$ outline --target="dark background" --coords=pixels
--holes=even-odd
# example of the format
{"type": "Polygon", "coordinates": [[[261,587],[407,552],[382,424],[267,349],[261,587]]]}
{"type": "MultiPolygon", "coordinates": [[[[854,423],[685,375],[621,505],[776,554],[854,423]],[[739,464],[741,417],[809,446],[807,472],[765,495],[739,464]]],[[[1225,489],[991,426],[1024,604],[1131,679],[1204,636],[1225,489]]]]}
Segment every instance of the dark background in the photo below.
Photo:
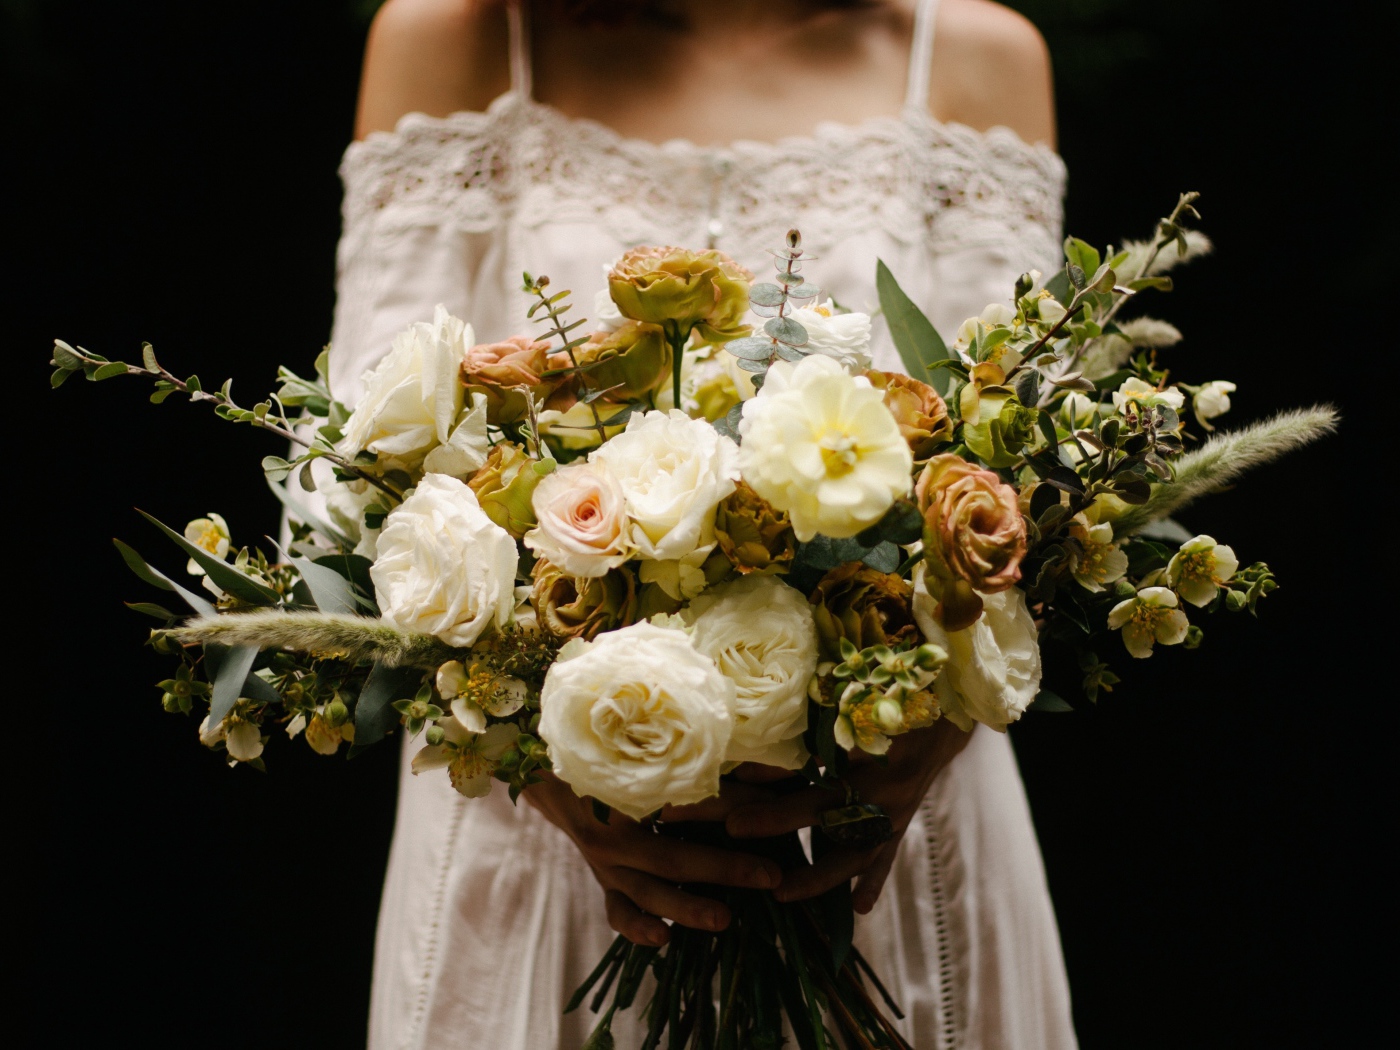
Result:
{"type": "MultiPolygon", "coordinates": [[[[227,769],[196,744],[194,722],[162,713],[152,687],[166,666],[140,644],[147,625],[116,600],[149,598],[107,543],[114,532],[155,557],[169,552],[131,506],[176,524],[212,509],[228,516],[237,542],[253,542],[277,521],[253,455],[281,450],[173,400],[157,410],[136,383],[46,389],[48,345],[56,335],[112,357],[133,357],[148,338],[175,369],[233,383],[250,405],[268,388],[277,362],[306,367],[329,333],[339,198],[336,165],[350,132],[367,5],[341,0],[215,4],[3,0],[6,303],[2,318],[12,361],[7,495],[6,808],[16,833],[8,867],[25,878],[5,908],[16,1011],[35,1025],[34,1046],[136,1038],[143,1046],[355,1046],[363,1043],[373,928],[393,813],[394,747],[345,763],[283,745],[270,748],[270,774],[227,769]]],[[[1013,729],[1058,912],[1083,1046],[1097,1048],[1364,1046],[1395,1038],[1392,867],[1376,859],[1393,843],[1395,715],[1385,537],[1374,468],[1383,468],[1378,389],[1392,383],[1396,216],[1386,144],[1395,136],[1394,5],[1121,0],[1022,0],[1055,55],[1070,230],[1097,243],[1145,234],[1182,189],[1196,189],[1218,255],[1179,274],[1180,293],[1157,307],[1188,334],[1172,357],[1182,378],[1237,380],[1234,425],[1281,407],[1332,400],[1346,415],[1342,435],[1257,474],[1184,518],[1276,569],[1284,584],[1255,621],[1217,617],[1199,653],[1171,652],[1129,669],[1121,689],[1075,715],[1031,715],[1013,729]]]]}

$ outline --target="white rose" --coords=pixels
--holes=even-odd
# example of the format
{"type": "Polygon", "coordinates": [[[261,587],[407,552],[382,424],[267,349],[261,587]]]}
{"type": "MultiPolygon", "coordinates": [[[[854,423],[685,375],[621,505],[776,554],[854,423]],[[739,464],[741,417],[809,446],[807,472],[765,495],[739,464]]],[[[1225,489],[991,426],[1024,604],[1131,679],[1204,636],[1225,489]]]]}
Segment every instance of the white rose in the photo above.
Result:
{"type": "Polygon", "coordinates": [[[513,612],[517,549],[511,536],[481,510],[474,493],[462,482],[446,475],[428,474],[405,501],[388,515],[378,541],[378,557],[370,571],[383,618],[400,629],[432,634],[451,646],[469,647],[489,625],[503,626],[513,612]]]}
{"type": "Polygon", "coordinates": [[[849,373],[858,374],[870,368],[871,319],[867,314],[855,312],[838,314],[829,302],[796,309],[788,315],[803,326],[809,338],[803,349],[808,354],[818,354],[836,360],[849,373]]]}
{"type": "Polygon", "coordinates": [[[735,685],[710,660],[695,649],[684,631],[643,622],[600,635],[595,642],[571,641],[548,672],[541,693],[540,735],[547,743],[554,772],[581,796],[590,796],[636,820],[669,804],[690,804],[718,794],[721,770],[734,726],[735,685]]]}
{"type": "Polygon", "coordinates": [[[729,763],[752,761],[787,769],[800,769],[809,757],[801,737],[807,727],[808,689],[819,658],[814,617],[803,595],[771,575],[751,575],[715,588],[695,600],[684,615],[693,626],[692,643],[698,651],[714,660],[720,671],[734,682],[736,689],[735,723],[726,758],[729,763]]]}
{"type": "Polygon", "coordinates": [[[1204,428],[1213,430],[1208,421],[1227,413],[1231,407],[1230,393],[1237,391],[1236,383],[1216,380],[1206,383],[1198,389],[1193,397],[1192,405],[1195,416],[1204,428]]]}
{"type": "Polygon", "coordinates": [[[390,351],[373,370],[364,374],[365,392],[346,424],[338,450],[348,457],[367,449],[410,471],[419,467],[427,454],[438,445],[448,442],[464,402],[464,391],[459,372],[468,347],[475,341],[471,327],[438,306],[432,323],[415,323],[395,337],[390,351]]]}
{"type": "Polygon", "coordinates": [[[883,402],[883,394],[862,377],[851,377],[831,358],[811,356],[794,365],[782,361],[771,366],[758,396],[744,403],[739,461],[743,477],[755,491],[777,508],[788,512],[798,539],[808,542],[817,532],[834,538],[849,538],[880,519],[896,499],[910,491],[911,452],[895,420],[883,402]]]}
{"type": "Polygon", "coordinates": [[[714,541],[713,524],[717,505],[737,489],[739,451],[732,439],[720,435],[705,420],[693,420],[678,410],[633,415],[625,431],[593,453],[589,462],[611,474],[622,490],[631,524],[629,539],[641,559],[675,560],[693,553],[697,548],[714,541]]]}
{"type": "Polygon", "coordinates": [[[525,535],[523,543],[540,556],[570,575],[581,577],[600,577],[627,560],[631,554],[628,538],[629,523],[622,489],[610,474],[588,463],[578,462],[551,472],[539,482],[531,496],[538,526],[525,535]]]}
{"type": "Polygon", "coordinates": [[[929,594],[920,564],[914,574],[913,615],[928,641],[943,647],[950,656],[934,686],[942,713],[961,729],[968,732],[976,721],[1000,732],[1017,720],[1037,695],[1041,678],[1041,658],[1036,628],[1019,587],[983,596],[983,615],[968,629],[947,633],[932,616],[937,601],[929,594]]]}

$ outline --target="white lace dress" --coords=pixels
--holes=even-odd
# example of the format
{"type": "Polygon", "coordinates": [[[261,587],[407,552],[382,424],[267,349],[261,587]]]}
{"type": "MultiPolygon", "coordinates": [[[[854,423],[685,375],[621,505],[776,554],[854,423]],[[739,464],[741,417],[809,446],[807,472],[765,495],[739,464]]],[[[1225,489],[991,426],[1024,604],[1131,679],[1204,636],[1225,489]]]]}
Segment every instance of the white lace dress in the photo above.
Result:
{"type": "MultiPolygon", "coordinates": [[[[905,113],[852,126],[823,125],[809,137],[712,149],[677,140],[659,146],[623,138],[596,123],[569,119],[530,98],[528,51],[519,13],[513,10],[513,89],[483,113],[404,117],[393,134],[377,133],[347,149],[342,169],[346,197],[330,369],[333,388],[349,404],[398,329],[429,317],[438,301],[474,324],[479,341],[529,332],[521,271],[550,275],[554,288],[572,288],[583,311],[602,284],[602,266],[635,244],[715,245],[760,274],[793,225],[820,260],[809,269],[819,285],[850,308],[873,308],[875,262],[881,258],[944,334],[989,302],[1007,299],[1016,275],[1030,268],[1052,269],[1058,257],[1064,172],[1059,156],[1000,127],[987,132],[938,122],[925,111],[936,0],[920,0],[905,113]]],[[[502,789],[483,800],[462,799],[441,776],[412,777],[406,760],[376,942],[369,1043],[372,1050],[491,1047],[495,1050],[571,1050],[581,1045],[594,1019],[584,1010],[563,1018],[559,1009],[611,941],[600,890],[571,842],[527,805],[512,806],[502,789]]],[[[906,835],[894,871],[874,912],[858,919],[857,942],[905,1010],[904,1032],[919,1050],[1062,1050],[1075,1046],[1058,936],[1023,788],[1007,737],[982,728],[935,783],[906,835]]],[[[884,331],[876,341],[876,367],[900,368],[884,331]]],[[[626,1017],[614,1029],[623,1050],[640,1042],[626,1017]]]]}

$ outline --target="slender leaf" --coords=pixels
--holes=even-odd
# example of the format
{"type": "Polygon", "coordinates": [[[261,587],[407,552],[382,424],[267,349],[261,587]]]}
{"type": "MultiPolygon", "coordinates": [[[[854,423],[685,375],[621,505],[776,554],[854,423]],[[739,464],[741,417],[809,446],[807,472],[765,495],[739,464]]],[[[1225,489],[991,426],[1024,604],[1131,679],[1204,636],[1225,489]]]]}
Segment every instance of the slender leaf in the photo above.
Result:
{"type": "Polygon", "coordinates": [[[131,603],[124,603],[129,609],[157,619],[168,622],[178,618],[176,614],[156,603],[141,602],[131,603]]]}
{"type": "Polygon", "coordinates": [[[354,706],[355,740],[349,756],[354,757],[373,744],[384,738],[398,723],[399,717],[390,704],[395,700],[412,698],[424,673],[421,669],[388,667],[377,661],[373,666],[354,706]]]}
{"type": "Polygon", "coordinates": [[[87,377],[92,381],[100,381],[127,373],[127,365],[122,362],[111,362],[100,366],[87,377]]]}
{"type": "Polygon", "coordinates": [[[154,524],[204,569],[212,581],[223,590],[245,602],[258,605],[277,604],[281,599],[277,592],[256,581],[227,563],[187,540],[152,516],[138,509],[138,513],[154,524]]]}
{"type": "Polygon", "coordinates": [[[211,726],[220,724],[243,694],[243,687],[259,651],[255,646],[237,646],[230,648],[222,646],[210,645],[205,647],[206,662],[213,685],[209,717],[211,726]]]}
{"type": "Polygon", "coordinates": [[[1070,712],[1074,710],[1070,704],[1057,694],[1047,689],[1041,689],[1027,709],[1036,711],[1057,713],[1070,712]]]}
{"type": "Polygon", "coordinates": [[[940,395],[946,395],[949,384],[949,373],[938,364],[948,359],[950,354],[943,340],[925,315],[901,289],[883,260],[877,262],[877,288],[882,309],[892,337],[906,370],[910,376],[934,387],[940,395]]]}
{"type": "Polygon", "coordinates": [[[216,610],[210,602],[190,591],[153,568],[133,549],[119,540],[113,539],[114,543],[126,564],[143,581],[159,588],[177,593],[198,615],[211,616],[216,615],[216,610]]]}

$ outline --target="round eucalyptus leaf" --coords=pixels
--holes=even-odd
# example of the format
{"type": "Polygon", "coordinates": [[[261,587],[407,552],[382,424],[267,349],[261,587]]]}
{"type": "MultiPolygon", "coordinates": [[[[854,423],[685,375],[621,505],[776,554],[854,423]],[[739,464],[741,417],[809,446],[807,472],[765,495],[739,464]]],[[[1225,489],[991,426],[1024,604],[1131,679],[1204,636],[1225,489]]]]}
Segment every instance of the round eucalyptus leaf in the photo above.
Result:
{"type": "Polygon", "coordinates": [[[764,326],[764,331],[777,340],[790,346],[800,347],[805,345],[808,341],[808,334],[805,328],[798,322],[788,317],[780,317],[769,320],[764,326]]]}
{"type": "Polygon", "coordinates": [[[771,339],[762,337],[747,337],[730,341],[724,344],[724,348],[733,355],[741,359],[766,361],[773,355],[774,345],[771,339]]]}

